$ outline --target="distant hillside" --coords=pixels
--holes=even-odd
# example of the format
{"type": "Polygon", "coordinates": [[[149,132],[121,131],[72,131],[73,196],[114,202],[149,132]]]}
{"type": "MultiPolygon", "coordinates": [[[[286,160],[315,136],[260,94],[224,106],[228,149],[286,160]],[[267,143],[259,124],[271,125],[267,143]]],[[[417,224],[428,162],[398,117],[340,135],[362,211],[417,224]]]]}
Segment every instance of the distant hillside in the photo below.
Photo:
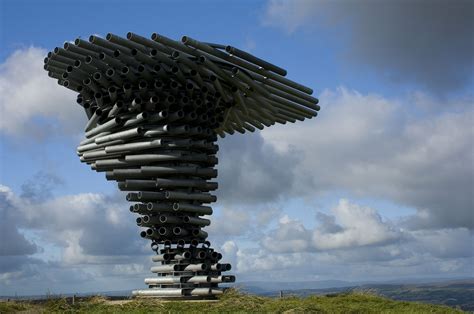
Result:
{"type": "MultiPolygon", "coordinates": [[[[314,295],[322,295],[338,293],[361,292],[368,292],[395,300],[408,301],[414,301],[426,303],[447,305],[453,307],[458,307],[466,311],[474,311],[474,280],[470,279],[468,280],[461,280],[441,282],[435,282],[423,284],[363,284],[348,286],[343,285],[344,282],[339,282],[340,286],[334,285],[328,288],[307,288],[312,286],[311,282],[300,283],[276,284],[272,286],[265,283],[261,285],[256,283],[243,287],[244,291],[270,297],[278,297],[281,290],[284,295],[293,295],[303,297],[314,295]],[[283,287],[290,287],[288,290],[283,287]]],[[[320,282],[315,282],[313,287],[321,287],[320,282]]]]}
{"type": "Polygon", "coordinates": [[[179,301],[169,302],[164,302],[154,299],[110,301],[102,297],[81,298],[73,305],[70,298],[36,301],[0,301],[0,313],[13,313],[17,312],[38,313],[105,313],[185,313],[256,313],[307,313],[311,312],[328,313],[352,313],[356,312],[367,313],[461,313],[461,311],[444,306],[409,302],[395,301],[366,293],[353,293],[330,296],[310,296],[305,298],[297,297],[271,298],[244,294],[231,289],[222,295],[219,301],[213,302],[183,302],[179,301]]]}

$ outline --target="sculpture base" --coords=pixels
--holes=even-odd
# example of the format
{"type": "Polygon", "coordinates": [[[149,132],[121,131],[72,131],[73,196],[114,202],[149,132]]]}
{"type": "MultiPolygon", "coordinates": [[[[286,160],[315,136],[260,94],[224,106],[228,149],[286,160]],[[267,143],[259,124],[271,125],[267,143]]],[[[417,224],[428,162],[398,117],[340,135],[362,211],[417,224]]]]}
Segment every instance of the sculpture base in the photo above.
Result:
{"type": "Polygon", "coordinates": [[[132,296],[135,298],[150,298],[166,300],[210,300],[208,301],[216,300],[217,295],[223,294],[223,290],[219,289],[208,289],[204,288],[186,289],[172,289],[148,288],[150,289],[136,290],[132,291],[132,296]]]}

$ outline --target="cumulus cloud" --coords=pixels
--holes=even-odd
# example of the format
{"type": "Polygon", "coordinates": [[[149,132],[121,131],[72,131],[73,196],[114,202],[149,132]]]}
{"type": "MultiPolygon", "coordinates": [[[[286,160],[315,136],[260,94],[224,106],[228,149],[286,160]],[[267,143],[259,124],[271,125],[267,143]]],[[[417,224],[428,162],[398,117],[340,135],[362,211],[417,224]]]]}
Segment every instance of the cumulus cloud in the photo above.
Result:
{"type": "Polygon", "coordinates": [[[288,215],[284,215],[279,221],[277,228],[269,232],[262,241],[262,247],[271,252],[304,252],[347,249],[352,249],[367,246],[378,246],[399,240],[402,236],[401,230],[399,230],[388,221],[383,221],[381,217],[375,209],[354,204],[345,199],[341,199],[338,204],[331,211],[333,215],[327,215],[319,212],[317,216],[319,224],[314,230],[308,230],[303,223],[295,219],[291,219],[288,215]]]}
{"type": "Polygon", "coordinates": [[[368,207],[362,207],[356,204],[351,204],[348,200],[342,199],[336,207],[332,209],[335,219],[339,224],[339,228],[335,230],[328,230],[327,227],[322,229],[316,228],[313,234],[313,244],[316,249],[328,249],[351,248],[361,246],[373,245],[390,242],[396,240],[400,237],[400,232],[390,225],[390,223],[384,222],[376,210],[368,207]]]}
{"type": "Polygon", "coordinates": [[[26,199],[30,201],[40,202],[52,197],[52,190],[57,186],[63,183],[62,179],[53,173],[49,173],[44,171],[40,171],[31,178],[21,186],[22,192],[20,197],[26,199]]]}
{"type": "Polygon", "coordinates": [[[1,259],[4,263],[0,269],[6,269],[10,267],[8,265],[12,266],[16,263],[8,263],[12,258],[6,258],[6,256],[20,256],[33,254],[38,250],[37,246],[33,243],[27,240],[23,234],[19,231],[18,227],[21,217],[18,213],[17,208],[12,204],[13,194],[9,188],[3,185],[0,185],[0,243],[0,255],[1,259]]]}
{"type": "MultiPolygon", "coordinates": [[[[54,272],[63,269],[76,270],[84,276],[93,271],[100,276],[116,276],[118,272],[125,276],[139,272],[146,273],[147,260],[146,255],[150,254],[148,243],[139,237],[139,228],[134,225],[134,217],[129,211],[125,200],[120,201],[118,197],[89,193],[52,197],[45,199],[37,198],[35,193],[16,195],[8,187],[1,185],[0,190],[0,231],[2,240],[0,244],[0,280],[5,284],[14,284],[12,280],[20,281],[30,280],[29,276],[39,276],[43,280],[63,282],[67,277],[55,276],[54,272]],[[47,272],[49,278],[44,278],[47,272]],[[51,256],[54,251],[58,253],[51,256]],[[28,236],[21,232],[27,232],[28,236]],[[35,238],[35,242],[30,241],[35,238]],[[116,265],[111,267],[106,265],[116,265]]],[[[32,180],[28,185],[28,191],[38,191],[32,180]]],[[[46,174],[42,174],[44,182],[50,182],[46,174]]]]}
{"type": "Polygon", "coordinates": [[[276,201],[285,196],[286,191],[292,188],[294,177],[293,169],[297,161],[297,156],[291,154],[291,152],[277,152],[274,147],[265,143],[260,134],[256,133],[243,136],[237,135],[227,137],[219,141],[220,148],[219,155],[219,165],[217,166],[219,173],[219,189],[217,193],[220,202],[231,203],[237,202],[243,204],[248,203],[276,201]]]}
{"type": "Polygon", "coordinates": [[[400,205],[416,208],[418,215],[408,218],[410,228],[437,228],[474,227],[474,219],[472,215],[473,201],[472,194],[474,173],[472,147],[474,140],[474,131],[472,127],[473,113],[468,101],[458,112],[447,112],[420,117],[416,117],[406,111],[401,101],[390,100],[374,94],[363,95],[357,92],[342,88],[335,91],[327,91],[321,94],[321,103],[325,103],[324,110],[316,120],[286,128],[276,126],[263,131],[262,135],[266,143],[272,144],[278,153],[296,152],[302,160],[295,164],[291,195],[311,198],[332,191],[347,191],[353,195],[390,200],[400,205]],[[305,134],[313,136],[300,136],[305,134]]]}
{"type": "Polygon", "coordinates": [[[313,229],[307,228],[303,222],[285,215],[281,217],[277,227],[267,232],[262,241],[250,248],[239,248],[231,240],[222,247],[227,249],[230,255],[236,258],[236,273],[245,280],[283,280],[287,281],[339,279],[346,280],[381,280],[394,279],[394,273],[397,277],[448,276],[470,276],[474,254],[474,232],[465,228],[446,228],[435,230],[410,230],[405,228],[405,222],[401,220],[396,222],[384,220],[376,209],[361,206],[351,201],[342,199],[328,214],[317,215],[318,225],[313,229]],[[325,223],[329,223],[329,228],[325,223]]]}
{"type": "Polygon", "coordinates": [[[55,134],[62,133],[75,134],[84,125],[85,115],[75,103],[75,93],[64,88],[59,88],[55,80],[49,78],[43,67],[43,61],[48,51],[35,47],[30,48],[17,50],[0,65],[0,110],[1,116],[0,131],[9,135],[26,135],[39,138],[47,136],[51,133],[55,134]]]}
{"type": "Polygon", "coordinates": [[[247,211],[237,210],[232,209],[228,207],[223,207],[219,212],[219,214],[213,217],[212,222],[210,226],[205,229],[212,234],[218,234],[221,236],[239,236],[244,234],[248,230],[250,223],[250,215],[247,211]]]}
{"type": "Polygon", "coordinates": [[[383,76],[401,83],[412,82],[418,83],[436,93],[450,91],[463,88],[471,81],[474,63],[474,45],[472,39],[472,31],[474,27],[474,4],[468,0],[444,1],[435,1],[421,0],[400,2],[376,1],[353,2],[314,0],[271,0],[267,4],[263,20],[264,24],[281,28],[290,33],[302,28],[312,31],[322,30],[339,32],[346,45],[344,56],[349,62],[358,66],[364,65],[370,67],[383,76]]]}

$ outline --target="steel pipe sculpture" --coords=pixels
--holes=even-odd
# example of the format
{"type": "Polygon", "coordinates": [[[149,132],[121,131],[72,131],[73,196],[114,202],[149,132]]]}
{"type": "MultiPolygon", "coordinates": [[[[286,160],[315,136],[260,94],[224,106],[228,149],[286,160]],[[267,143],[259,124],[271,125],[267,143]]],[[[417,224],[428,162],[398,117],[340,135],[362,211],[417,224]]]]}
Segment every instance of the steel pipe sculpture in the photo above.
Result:
{"type": "Polygon", "coordinates": [[[279,123],[283,124],[317,116],[318,100],[311,96],[312,89],[285,78],[286,70],[234,47],[201,42],[186,36],[179,42],[155,33],[148,39],[130,32],[126,39],[109,33],[104,39],[94,35],[88,41],[78,38],[74,43],[66,42],[63,48],[57,47],[45,57],[45,71],[61,85],[78,93],[77,103],[84,108],[88,121],[85,127],[85,138],[78,147],[77,151],[81,161],[90,165],[93,170],[105,173],[107,180],[116,180],[121,191],[128,191],[127,200],[134,203],[129,210],[141,215],[136,221],[138,226],[146,228],[139,235],[152,241],[151,246],[156,253],[151,260],[159,264],[150,269],[158,276],[144,279],[150,289],[134,291],[135,296],[191,298],[212,297],[223,292],[217,284],[236,281],[234,276],[221,274],[231,269],[231,264],[219,263],[222,255],[210,247],[204,227],[210,224],[210,220],[201,216],[212,215],[212,208],[205,204],[215,202],[217,197],[209,193],[217,189],[218,183],[210,180],[217,177],[217,135],[251,132],[279,123]]]}

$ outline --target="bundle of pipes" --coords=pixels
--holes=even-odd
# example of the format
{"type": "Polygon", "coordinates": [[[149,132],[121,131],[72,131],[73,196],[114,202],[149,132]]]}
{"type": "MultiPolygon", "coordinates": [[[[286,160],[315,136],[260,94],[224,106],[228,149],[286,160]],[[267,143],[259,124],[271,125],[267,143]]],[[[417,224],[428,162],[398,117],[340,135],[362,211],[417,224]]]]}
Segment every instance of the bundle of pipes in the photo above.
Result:
{"type": "Polygon", "coordinates": [[[136,219],[138,226],[146,228],[139,235],[152,241],[152,248],[157,254],[152,260],[161,264],[151,268],[158,277],[145,279],[150,289],[134,291],[139,296],[178,297],[211,297],[222,292],[218,287],[218,283],[235,281],[235,276],[225,276],[220,273],[230,270],[230,264],[220,264],[221,254],[210,248],[206,232],[202,228],[210,224],[210,220],[201,216],[212,214],[212,208],[205,204],[217,201],[210,192],[217,189],[217,182],[208,181],[218,176],[214,167],[217,163],[217,135],[251,132],[278,123],[293,122],[316,116],[319,109],[318,100],[311,96],[312,89],[285,78],[286,71],[272,64],[233,47],[200,42],[184,35],[180,43],[155,33],[148,39],[132,33],[127,33],[127,39],[108,33],[106,39],[93,35],[86,41],[79,38],[73,43],[66,42],[63,48],[56,47],[45,59],[45,69],[50,77],[57,79],[60,85],[78,92],[77,103],[83,107],[88,119],[85,129],[85,138],[76,149],[81,161],[90,165],[94,171],[105,172],[107,180],[117,180],[120,191],[128,191],[127,200],[134,203],[129,210],[142,215],[136,219]]]}

